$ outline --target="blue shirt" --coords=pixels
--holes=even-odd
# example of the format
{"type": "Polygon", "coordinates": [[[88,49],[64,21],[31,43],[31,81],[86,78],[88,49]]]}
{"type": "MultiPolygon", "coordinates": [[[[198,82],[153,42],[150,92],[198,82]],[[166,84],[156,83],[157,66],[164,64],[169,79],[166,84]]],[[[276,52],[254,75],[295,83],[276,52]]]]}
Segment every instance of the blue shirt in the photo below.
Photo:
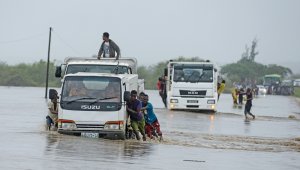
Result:
{"type": "Polygon", "coordinates": [[[145,114],[145,119],[146,123],[151,124],[157,120],[157,118],[154,112],[153,111],[153,107],[151,103],[147,102],[146,106],[143,102],[143,107],[146,107],[145,114]]]}

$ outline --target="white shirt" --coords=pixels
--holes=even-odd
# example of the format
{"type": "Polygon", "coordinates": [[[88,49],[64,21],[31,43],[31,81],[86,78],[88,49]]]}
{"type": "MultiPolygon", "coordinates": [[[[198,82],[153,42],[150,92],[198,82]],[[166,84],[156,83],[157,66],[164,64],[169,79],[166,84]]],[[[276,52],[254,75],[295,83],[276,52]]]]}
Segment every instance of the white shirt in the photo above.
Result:
{"type": "MultiPolygon", "coordinates": [[[[54,111],[54,105],[50,100],[48,103],[48,114],[51,118],[53,121],[57,121],[58,117],[58,114],[55,114],[51,113],[50,109],[52,108],[54,111]]],[[[56,109],[55,111],[58,111],[58,103],[56,109]]]]}
{"type": "Polygon", "coordinates": [[[110,57],[109,48],[109,42],[105,42],[104,45],[104,56],[103,54],[104,58],[109,58],[110,57]]]}

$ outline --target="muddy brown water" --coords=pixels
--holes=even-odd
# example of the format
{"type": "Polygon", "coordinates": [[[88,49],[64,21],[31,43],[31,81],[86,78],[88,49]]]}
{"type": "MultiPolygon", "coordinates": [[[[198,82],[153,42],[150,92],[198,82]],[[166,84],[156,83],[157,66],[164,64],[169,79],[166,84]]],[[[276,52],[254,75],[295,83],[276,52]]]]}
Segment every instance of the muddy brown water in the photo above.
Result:
{"type": "Polygon", "coordinates": [[[243,115],[243,108],[233,107],[230,95],[223,94],[218,105],[218,112],[214,114],[206,113],[179,111],[169,111],[164,109],[157,91],[146,91],[149,95],[159,119],[164,136],[164,142],[155,141],[117,140],[95,139],[58,134],[54,131],[46,131],[44,126],[47,107],[44,97],[44,88],[24,87],[0,87],[0,123],[1,127],[0,146],[0,169],[124,169],[242,169],[300,169],[300,122],[299,117],[300,108],[294,98],[283,96],[260,96],[253,101],[253,113],[257,115],[256,120],[245,121],[243,115]],[[288,117],[293,114],[293,119],[288,117]]]}

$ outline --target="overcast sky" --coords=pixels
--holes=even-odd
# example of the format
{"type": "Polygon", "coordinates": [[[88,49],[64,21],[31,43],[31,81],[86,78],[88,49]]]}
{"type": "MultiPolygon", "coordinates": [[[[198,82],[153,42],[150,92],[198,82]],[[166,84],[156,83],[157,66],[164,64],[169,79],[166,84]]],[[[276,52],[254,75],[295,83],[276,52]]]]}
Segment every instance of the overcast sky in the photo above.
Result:
{"type": "Polygon", "coordinates": [[[264,64],[273,63],[291,67],[294,72],[300,73],[300,0],[154,0],[148,1],[134,0],[27,0],[0,0],[0,61],[10,64],[17,64],[22,62],[29,63],[47,59],[49,26],[53,27],[51,50],[51,59],[61,61],[68,56],[77,56],[90,57],[96,54],[102,41],[102,32],[110,32],[110,38],[116,42],[121,49],[122,57],[136,57],[140,65],[150,65],[180,56],[192,57],[197,56],[205,59],[209,59],[221,65],[226,63],[235,62],[240,59],[241,55],[245,50],[245,45],[251,46],[251,42],[254,38],[258,38],[258,48],[259,54],[255,60],[264,64]]]}

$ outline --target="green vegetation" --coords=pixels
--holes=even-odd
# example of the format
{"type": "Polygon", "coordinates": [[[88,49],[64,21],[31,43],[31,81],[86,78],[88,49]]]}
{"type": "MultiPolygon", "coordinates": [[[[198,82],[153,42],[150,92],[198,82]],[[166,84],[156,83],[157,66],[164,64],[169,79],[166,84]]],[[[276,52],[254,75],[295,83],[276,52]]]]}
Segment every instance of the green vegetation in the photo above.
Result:
{"type": "MultiPolygon", "coordinates": [[[[32,64],[26,64],[22,63],[17,65],[11,66],[10,66],[3,62],[0,62],[0,86],[45,86],[46,78],[46,72],[47,64],[45,61],[41,60],[38,62],[36,62],[32,64]]],[[[50,87],[59,87],[60,83],[60,79],[58,79],[54,77],[55,69],[54,63],[51,62],[49,65],[49,78],[48,82],[50,87]]]]}
{"type": "MultiPolygon", "coordinates": [[[[226,80],[226,87],[228,87],[224,90],[230,92],[230,88],[232,87],[232,82],[244,82],[249,81],[251,82],[256,81],[262,84],[262,77],[267,74],[278,74],[284,76],[292,73],[290,69],[281,66],[275,65],[270,65],[266,66],[248,59],[243,58],[236,63],[228,64],[222,67],[221,72],[226,80]]],[[[12,66],[10,66],[3,62],[0,62],[0,86],[45,86],[46,74],[46,61],[41,60],[32,64],[24,64],[24,63],[12,66]]],[[[144,79],[145,81],[145,89],[156,89],[156,83],[159,77],[164,74],[164,68],[166,68],[168,61],[164,61],[157,64],[146,67],[147,66],[139,66],[138,69],[139,78],[144,79]]],[[[54,77],[55,67],[52,61],[49,66],[49,87],[60,87],[60,79],[54,77]]],[[[181,57],[183,56],[173,59],[175,61],[204,61],[197,57],[181,57]]]]}
{"type": "Polygon", "coordinates": [[[221,74],[225,75],[226,79],[228,79],[228,82],[234,82],[245,83],[247,84],[257,82],[255,83],[262,84],[263,79],[264,75],[271,74],[277,74],[283,76],[281,77],[285,77],[293,73],[292,72],[289,68],[288,68],[276,65],[265,65],[252,61],[240,59],[237,63],[228,64],[222,67],[221,72],[221,74]]]}
{"type": "Polygon", "coordinates": [[[234,82],[247,85],[252,84],[262,84],[264,75],[273,74],[277,74],[283,77],[284,78],[292,74],[292,71],[288,68],[281,66],[273,64],[269,65],[265,65],[255,62],[255,57],[259,54],[256,50],[257,45],[257,41],[255,38],[252,42],[251,50],[249,53],[249,49],[246,45],[246,49],[245,51],[242,55],[241,59],[235,63],[228,64],[222,67],[221,72],[221,73],[224,77],[226,80],[226,86],[227,88],[231,88],[233,83],[234,82]]]}
{"type": "Polygon", "coordinates": [[[300,87],[295,87],[294,90],[294,95],[295,97],[299,97],[300,99],[300,87]]]}
{"type": "MultiPolygon", "coordinates": [[[[45,86],[46,75],[46,71],[47,63],[41,60],[32,64],[24,64],[24,63],[12,66],[10,66],[3,62],[0,62],[0,86],[45,86]]],[[[167,65],[168,61],[164,61],[157,64],[153,65],[147,67],[143,66],[138,67],[139,78],[145,79],[145,89],[156,89],[156,83],[159,77],[163,75],[164,69],[167,65]]],[[[60,79],[54,77],[55,69],[54,62],[51,62],[49,66],[49,87],[60,87],[60,79]]],[[[186,58],[182,57],[178,57],[177,59],[172,59],[175,61],[204,61],[197,57],[186,58]]]]}
{"type": "MultiPolygon", "coordinates": [[[[251,51],[246,45],[246,50],[242,55],[241,59],[235,63],[228,64],[222,67],[220,72],[222,77],[226,80],[226,87],[225,92],[230,92],[233,84],[233,82],[242,83],[247,85],[252,84],[262,84],[263,76],[269,74],[277,74],[282,76],[283,78],[287,76],[292,74],[292,71],[288,68],[281,66],[273,64],[274,65],[265,65],[255,62],[255,59],[258,54],[256,50],[257,45],[257,41],[255,38],[252,42],[251,51]]],[[[10,66],[5,63],[0,61],[0,86],[45,86],[46,74],[46,61],[41,60],[32,64],[19,64],[14,66],[10,66]]],[[[165,67],[166,68],[168,61],[163,61],[154,65],[148,66],[139,66],[138,69],[139,78],[145,80],[145,89],[156,89],[156,83],[159,77],[163,76],[165,67]]],[[[54,78],[55,67],[52,61],[49,68],[49,87],[59,87],[60,83],[60,79],[54,78]]],[[[197,57],[182,57],[182,56],[172,60],[175,61],[204,61],[197,57]]],[[[299,88],[296,93],[299,97],[299,88]]],[[[298,75],[292,77],[295,78],[300,76],[298,75]]]]}

